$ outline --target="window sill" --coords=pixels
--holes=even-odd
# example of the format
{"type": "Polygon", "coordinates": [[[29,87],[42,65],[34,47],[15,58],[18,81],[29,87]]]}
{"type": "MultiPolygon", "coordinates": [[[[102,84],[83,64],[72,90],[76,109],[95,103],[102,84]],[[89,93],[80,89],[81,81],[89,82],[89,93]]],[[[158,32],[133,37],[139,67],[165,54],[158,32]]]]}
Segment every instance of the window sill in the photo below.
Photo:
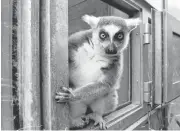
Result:
{"type": "MultiPolygon", "coordinates": [[[[135,121],[129,123],[127,124],[130,124],[136,121],[136,120],[135,118],[139,119],[140,117],[144,115],[143,110],[143,106],[139,105],[131,104],[123,108],[115,111],[108,115],[103,118],[106,120],[106,125],[109,130],[112,126],[114,130],[115,128],[119,129],[123,129],[128,128],[126,127],[130,125],[125,126],[127,125],[124,123],[128,123],[126,122],[124,121],[129,120],[131,119],[131,121],[134,120],[135,120],[135,121]],[[134,116],[136,117],[132,119],[130,117],[131,117],[134,116]]],[[[98,126],[94,127],[95,126],[91,125],[86,128],[84,129],[86,130],[91,129],[95,130],[93,129],[99,129],[99,127],[98,126]]]]}

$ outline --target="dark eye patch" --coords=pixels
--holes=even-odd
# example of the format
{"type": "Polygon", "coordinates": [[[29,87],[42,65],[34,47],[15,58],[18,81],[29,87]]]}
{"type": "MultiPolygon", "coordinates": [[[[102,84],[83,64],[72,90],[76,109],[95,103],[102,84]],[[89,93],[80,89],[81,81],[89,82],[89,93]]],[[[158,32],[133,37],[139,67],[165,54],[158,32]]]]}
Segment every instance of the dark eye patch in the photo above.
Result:
{"type": "Polygon", "coordinates": [[[109,34],[103,30],[102,29],[99,33],[99,37],[101,40],[105,40],[108,36],[109,38],[109,34]]]}
{"type": "Polygon", "coordinates": [[[118,41],[122,41],[124,38],[124,33],[121,31],[119,31],[119,32],[115,34],[114,39],[118,41]]]}

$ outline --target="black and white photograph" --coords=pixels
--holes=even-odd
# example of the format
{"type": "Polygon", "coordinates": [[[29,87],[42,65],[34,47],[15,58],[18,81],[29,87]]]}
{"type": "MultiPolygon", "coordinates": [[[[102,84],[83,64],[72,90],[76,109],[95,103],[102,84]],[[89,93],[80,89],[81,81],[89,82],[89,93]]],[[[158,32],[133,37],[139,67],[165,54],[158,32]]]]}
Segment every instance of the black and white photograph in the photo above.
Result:
{"type": "Polygon", "coordinates": [[[109,130],[124,130],[128,131],[137,130],[180,130],[180,0],[1,0],[1,108],[1,130],[109,130]]]}

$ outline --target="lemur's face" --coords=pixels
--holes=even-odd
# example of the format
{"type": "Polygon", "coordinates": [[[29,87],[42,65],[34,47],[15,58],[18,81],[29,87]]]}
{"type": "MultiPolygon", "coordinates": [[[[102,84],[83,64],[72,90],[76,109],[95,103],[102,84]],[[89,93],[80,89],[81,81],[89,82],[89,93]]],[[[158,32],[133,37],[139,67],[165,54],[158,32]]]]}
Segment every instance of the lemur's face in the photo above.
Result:
{"type": "Polygon", "coordinates": [[[136,28],[136,27],[140,22],[140,20],[138,19],[124,19],[119,17],[111,16],[97,17],[85,15],[84,17],[83,15],[83,20],[88,23],[91,27],[93,31],[92,32],[92,41],[94,45],[94,50],[95,48],[96,52],[108,55],[117,55],[121,53],[128,45],[129,41],[129,35],[132,30],[136,28]]]}
{"type": "Polygon", "coordinates": [[[117,26],[113,24],[108,24],[110,25],[103,25],[94,29],[92,36],[92,40],[94,44],[94,48],[99,52],[107,54],[112,55],[120,54],[121,51],[127,47],[128,43],[126,39],[127,39],[129,33],[120,26],[117,26]]]}

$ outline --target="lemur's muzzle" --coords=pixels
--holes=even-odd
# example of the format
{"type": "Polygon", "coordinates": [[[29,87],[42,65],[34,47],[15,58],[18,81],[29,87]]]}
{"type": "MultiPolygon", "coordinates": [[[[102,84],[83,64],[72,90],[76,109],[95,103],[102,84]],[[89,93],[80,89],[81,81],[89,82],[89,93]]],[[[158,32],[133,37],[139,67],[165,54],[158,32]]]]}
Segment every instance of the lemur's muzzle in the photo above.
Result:
{"type": "Polygon", "coordinates": [[[116,48],[114,44],[110,44],[107,48],[106,46],[105,53],[108,54],[116,54],[117,52],[117,46],[116,48]]]}

